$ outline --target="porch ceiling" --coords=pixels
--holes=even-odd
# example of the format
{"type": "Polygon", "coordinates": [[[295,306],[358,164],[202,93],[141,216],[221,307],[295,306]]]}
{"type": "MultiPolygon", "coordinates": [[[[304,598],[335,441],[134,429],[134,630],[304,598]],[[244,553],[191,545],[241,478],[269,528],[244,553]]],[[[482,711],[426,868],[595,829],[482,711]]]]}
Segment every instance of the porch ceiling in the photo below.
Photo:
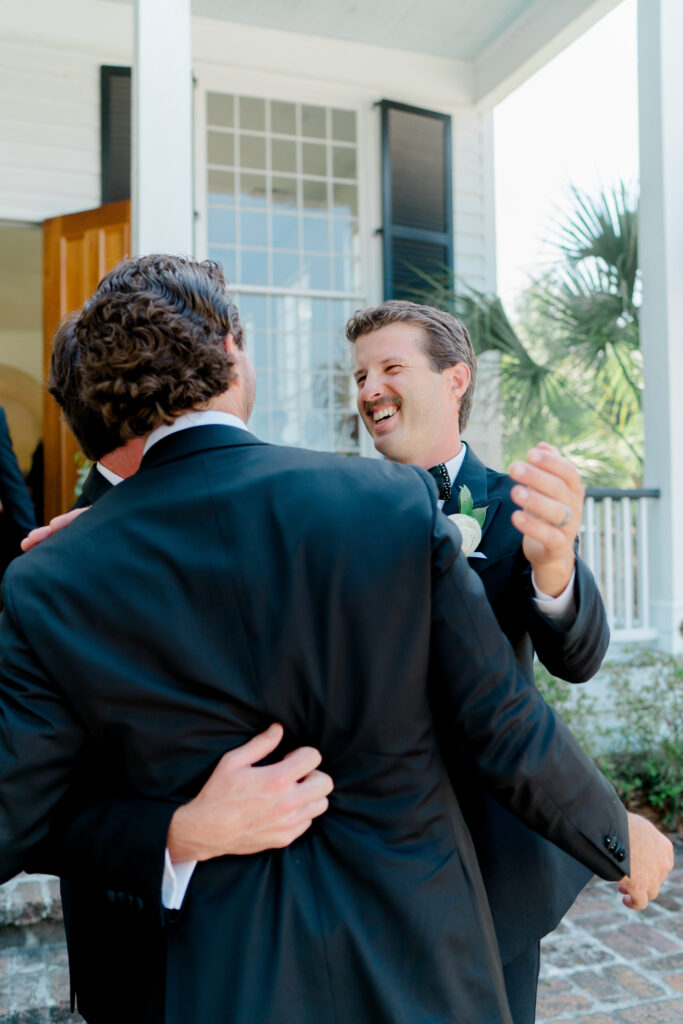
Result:
{"type": "Polygon", "coordinates": [[[192,9],[196,16],[227,20],[240,23],[356,42],[361,42],[466,61],[474,61],[498,35],[510,26],[533,4],[534,0],[437,0],[375,0],[367,4],[356,0],[251,0],[247,5],[241,0],[193,0],[192,9]]]}
{"type": "MultiPolygon", "coordinates": [[[[191,0],[192,16],[308,36],[382,47],[392,51],[404,51],[462,62],[471,66],[471,102],[489,105],[497,102],[575,39],[621,0],[369,0],[248,0],[191,0]]],[[[116,3],[132,4],[135,0],[109,0],[116,3]]]]}

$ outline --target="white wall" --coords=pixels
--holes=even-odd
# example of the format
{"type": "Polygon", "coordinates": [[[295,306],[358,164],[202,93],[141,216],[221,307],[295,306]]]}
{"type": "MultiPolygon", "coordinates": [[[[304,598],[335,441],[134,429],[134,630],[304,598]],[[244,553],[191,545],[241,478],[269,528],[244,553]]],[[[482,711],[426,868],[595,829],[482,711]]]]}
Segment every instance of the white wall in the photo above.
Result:
{"type": "Polygon", "coordinates": [[[12,228],[0,226],[0,404],[5,410],[15,448],[21,467],[25,472],[30,467],[31,457],[42,431],[42,392],[43,366],[41,317],[42,313],[41,290],[42,283],[41,232],[35,228],[12,228]]]}
{"type": "Polygon", "coordinates": [[[22,0],[21,4],[0,1],[0,219],[35,221],[100,205],[99,65],[129,63],[132,50],[132,8],[90,0],[67,0],[56,5],[38,0],[22,0]]]}

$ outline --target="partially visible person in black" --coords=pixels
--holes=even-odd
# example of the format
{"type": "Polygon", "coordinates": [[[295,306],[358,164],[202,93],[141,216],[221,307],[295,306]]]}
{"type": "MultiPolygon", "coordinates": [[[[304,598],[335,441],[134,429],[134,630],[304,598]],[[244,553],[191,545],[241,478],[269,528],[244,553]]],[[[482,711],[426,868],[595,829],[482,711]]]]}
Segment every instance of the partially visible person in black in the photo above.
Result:
{"type": "Polygon", "coordinates": [[[26,481],[32,500],[35,516],[35,520],[39,523],[44,522],[44,445],[41,439],[36,446],[32,456],[31,465],[28,473],[26,477],[26,481]]]}
{"type": "Polygon", "coordinates": [[[21,553],[20,543],[36,525],[34,513],[29,492],[21,472],[13,447],[4,409],[0,406],[0,579],[11,560],[21,553]]]}

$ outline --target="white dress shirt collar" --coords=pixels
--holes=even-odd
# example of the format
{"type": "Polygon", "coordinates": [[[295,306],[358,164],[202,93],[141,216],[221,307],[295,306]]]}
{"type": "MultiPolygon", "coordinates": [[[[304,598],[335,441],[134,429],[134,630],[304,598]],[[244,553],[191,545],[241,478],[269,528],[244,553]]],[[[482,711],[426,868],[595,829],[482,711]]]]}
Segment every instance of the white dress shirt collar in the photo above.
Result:
{"type": "Polygon", "coordinates": [[[452,486],[462,466],[466,454],[467,448],[465,443],[461,441],[461,447],[459,451],[452,459],[445,463],[446,468],[448,475],[452,486]]]}
{"type": "Polygon", "coordinates": [[[220,424],[239,428],[244,430],[248,429],[243,421],[233,414],[213,409],[207,410],[196,410],[180,415],[171,424],[164,424],[152,431],[147,438],[144,447],[143,455],[147,453],[150,447],[163,438],[177,431],[197,426],[220,424]]]}
{"type": "Polygon", "coordinates": [[[120,476],[111,470],[104,466],[99,461],[96,464],[97,471],[110,483],[115,486],[122,482],[124,477],[120,476]]]}

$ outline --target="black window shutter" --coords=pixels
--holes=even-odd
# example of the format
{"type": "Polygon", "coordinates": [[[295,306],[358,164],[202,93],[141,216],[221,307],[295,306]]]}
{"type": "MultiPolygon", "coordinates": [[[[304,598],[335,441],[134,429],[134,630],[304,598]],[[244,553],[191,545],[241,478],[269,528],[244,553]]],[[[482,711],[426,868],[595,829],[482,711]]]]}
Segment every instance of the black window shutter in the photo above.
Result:
{"type": "Polygon", "coordinates": [[[382,187],[383,207],[384,299],[415,298],[415,289],[425,289],[426,285],[419,271],[442,280],[446,271],[453,269],[453,231],[451,165],[451,118],[446,115],[384,100],[380,102],[382,121],[382,187]]]}
{"type": "Polygon", "coordinates": [[[102,66],[100,80],[101,106],[101,168],[102,204],[130,198],[131,192],[131,71],[130,67],[102,66]]]}

